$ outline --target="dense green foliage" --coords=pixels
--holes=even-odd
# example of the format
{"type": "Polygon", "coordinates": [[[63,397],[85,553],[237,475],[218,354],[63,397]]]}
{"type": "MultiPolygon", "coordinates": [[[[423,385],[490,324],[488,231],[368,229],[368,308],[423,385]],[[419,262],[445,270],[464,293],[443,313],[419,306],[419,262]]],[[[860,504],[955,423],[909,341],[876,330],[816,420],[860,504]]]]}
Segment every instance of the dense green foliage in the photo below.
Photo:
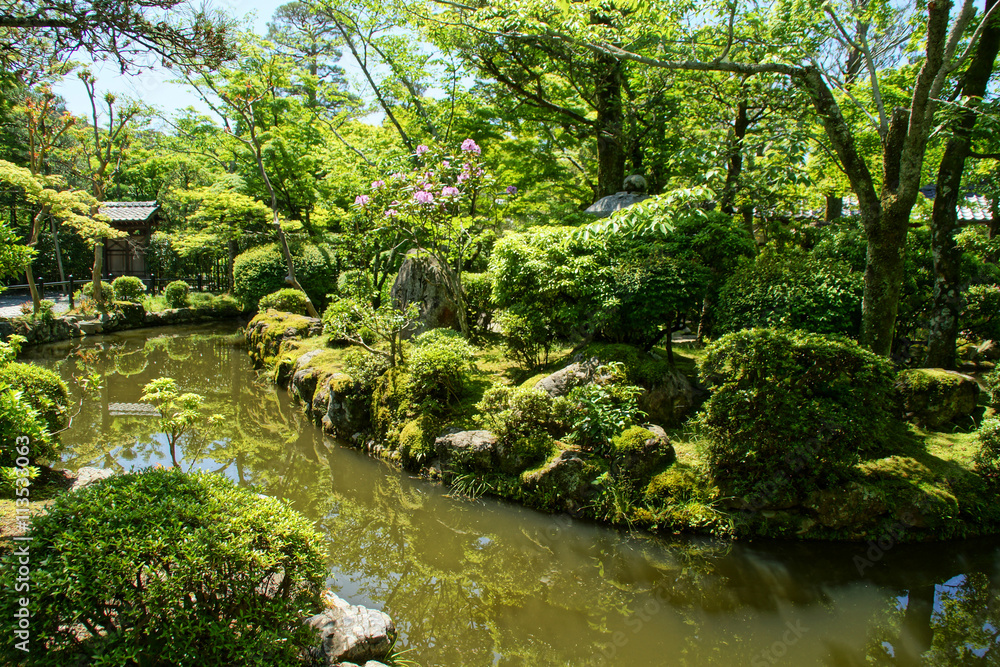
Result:
{"type": "Polygon", "coordinates": [[[543,459],[553,448],[553,434],[557,434],[564,429],[557,418],[553,399],[544,391],[528,388],[516,388],[498,385],[489,388],[476,408],[488,429],[496,436],[502,459],[511,471],[519,471],[543,459]]]}
{"type": "Polygon", "coordinates": [[[258,305],[258,310],[274,309],[280,311],[303,315],[307,315],[307,299],[304,293],[299,290],[292,288],[284,288],[270,294],[266,295],[259,300],[258,305]]]}
{"type": "Polygon", "coordinates": [[[133,276],[120,276],[112,281],[111,285],[115,300],[139,303],[144,296],[146,291],[145,285],[140,278],[133,276]]]}
{"type": "Polygon", "coordinates": [[[784,488],[793,492],[828,483],[847,466],[857,461],[860,454],[877,450],[885,441],[891,417],[893,370],[890,363],[849,340],[796,330],[750,329],[724,336],[709,346],[700,368],[702,380],[713,384],[713,393],[703,407],[701,422],[709,439],[708,454],[715,478],[738,494],[753,493],[761,484],[782,479],[784,488]]]}
{"type": "Polygon", "coordinates": [[[60,430],[66,426],[68,420],[69,394],[67,386],[56,372],[33,364],[12,362],[0,366],[0,383],[21,391],[24,398],[38,413],[50,431],[60,430]]]}
{"type": "Polygon", "coordinates": [[[460,333],[447,329],[434,329],[416,337],[408,362],[415,400],[421,404],[428,401],[435,402],[448,403],[459,398],[467,385],[470,373],[475,369],[473,349],[460,333]]]}
{"type": "Polygon", "coordinates": [[[34,366],[14,362],[24,338],[19,336],[13,336],[7,341],[0,340],[0,442],[5,443],[0,449],[0,469],[14,466],[18,458],[25,457],[32,463],[50,461],[55,455],[55,440],[50,431],[64,426],[68,415],[68,392],[66,386],[54,372],[34,366]]]}
{"type": "Polygon", "coordinates": [[[594,450],[602,454],[609,454],[612,450],[612,439],[644,416],[638,406],[638,398],[643,388],[628,383],[625,366],[620,362],[611,362],[597,367],[595,381],[574,387],[568,397],[572,408],[568,413],[571,417],[572,439],[582,447],[594,450]]]}
{"type": "Polygon", "coordinates": [[[994,285],[972,285],[965,294],[965,306],[961,315],[962,329],[971,337],[986,340],[993,340],[1000,343],[1000,286],[994,285]]]}
{"type": "Polygon", "coordinates": [[[782,252],[768,247],[754,259],[745,261],[726,281],[719,298],[719,326],[724,331],[736,331],[747,328],[764,327],[783,327],[823,333],[857,336],[861,317],[861,273],[852,273],[849,266],[839,262],[816,259],[803,251],[782,252]]]}
{"type": "MultiPolygon", "coordinates": [[[[90,664],[298,664],[298,652],[312,639],[301,618],[319,608],[319,590],[326,572],[319,546],[320,538],[307,521],[274,498],[264,498],[215,474],[184,474],[177,470],[149,470],[121,475],[59,498],[32,525],[32,551],[46,556],[32,561],[31,626],[33,637],[46,650],[32,654],[32,665],[67,665],[81,660],[90,664]]],[[[19,597],[7,594],[0,603],[4,616],[11,619],[19,597]]],[[[3,656],[14,665],[23,658],[9,641],[3,644],[3,656]]],[[[7,556],[6,568],[16,567],[16,556],[7,556]]]]}
{"type": "Polygon", "coordinates": [[[983,421],[978,430],[979,447],[975,459],[977,470],[991,485],[996,486],[1000,485],[1000,418],[994,417],[983,421]]]}
{"type": "MultiPolygon", "coordinates": [[[[256,308],[261,298],[286,287],[287,267],[282,253],[277,244],[269,244],[251,249],[239,255],[235,261],[233,294],[251,308],[256,308]]],[[[293,252],[296,274],[296,278],[317,308],[323,309],[328,302],[327,295],[335,292],[337,281],[336,259],[327,248],[313,245],[304,245],[293,252]]]]}
{"type": "Polygon", "coordinates": [[[186,281],[178,280],[168,284],[164,290],[164,297],[167,303],[170,308],[182,308],[188,306],[190,302],[190,286],[186,281]]]}

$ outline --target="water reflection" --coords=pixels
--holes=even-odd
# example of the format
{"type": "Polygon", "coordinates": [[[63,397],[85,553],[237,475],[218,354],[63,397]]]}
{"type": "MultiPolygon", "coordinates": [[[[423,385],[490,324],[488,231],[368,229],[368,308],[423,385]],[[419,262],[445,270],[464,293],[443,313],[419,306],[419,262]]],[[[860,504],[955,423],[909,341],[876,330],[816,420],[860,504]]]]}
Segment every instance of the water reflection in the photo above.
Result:
{"type": "MultiPolygon", "coordinates": [[[[998,541],[992,540],[945,545],[911,545],[888,548],[866,567],[857,566],[870,545],[764,542],[744,544],[680,538],[668,542],[641,535],[629,536],[560,516],[549,516],[494,501],[463,502],[448,496],[446,490],[413,479],[363,455],[330,442],[289,401],[286,393],[256,379],[244,352],[226,329],[201,327],[118,334],[84,342],[105,380],[100,395],[87,398],[71,429],[63,435],[66,468],[94,465],[124,469],[170,463],[163,435],[155,431],[156,418],[135,412],[144,384],[159,376],[173,376],[182,390],[203,394],[207,410],[225,418],[201,440],[181,444],[182,466],[218,471],[283,499],[314,520],[329,539],[329,561],[334,585],[351,600],[386,609],[397,621],[410,657],[424,665],[725,665],[998,664],[998,541]]],[[[79,351],[67,344],[30,351],[33,361],[58,369],[69,382],[79,371],[79,351]]]]}

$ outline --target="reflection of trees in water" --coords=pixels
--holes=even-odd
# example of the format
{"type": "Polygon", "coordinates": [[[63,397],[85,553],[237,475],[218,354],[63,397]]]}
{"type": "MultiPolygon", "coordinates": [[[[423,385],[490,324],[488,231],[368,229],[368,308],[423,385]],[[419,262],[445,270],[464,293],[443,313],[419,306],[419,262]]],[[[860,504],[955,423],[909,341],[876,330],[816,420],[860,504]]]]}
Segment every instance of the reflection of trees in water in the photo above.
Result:
{"type": "Polygon", "coordinates": [[[983,572],[972,572],[966,575],[959,575],[942,584],[922,586],[890,601],[872,621],[864,656],[850,656],[856,660],[867,660],[868,664],[887,665],[1000,665],[1000,583],[994,571],[991,576],[983,572]]]}
{"type": "MultiPolygon", "coordinates": [[[[867,581],[882,595],[898,594],[906,604],[892,604],[868,625],[873,630],[867,649],[859,651],[857,638],[826,647],[828,664],[845,665],[891,660],[904,665],[909,656],[940,664],[974,664],[962,646],[987,642],[998,627],[996,581],[972,573],[948,589],[934,586],[963,573],[994,572],[995,543],[977,560],[971,547],[950,560],[925,558],[928,549],[894,549],[860,577],[853,561],[857,546],[761,542],[745,545],[694,539],[665,542],[650,537],[626,536],[595,526],[490,502],[473,504],[452,501],[431,487],[414,483],[357,452],[332,449],[285,393],[255,378],[244,351],[219,336],[162,335],[146,340],[139,337],[111,338],[92,348],[105,382],[101,395],[88,399],[67,435],[67,466],[129,467],[164,457],[164,443],[154,431],[155,419],[109,415],[108,404],[137,402],[144,384],[159,376],[173,377],[182,390],[204,395],[206,411],[225,416],[195,451],[184,452],[206,469],[225,469],[228,475],[267,494],[288,499],[296,509],[319,521],[330,540],[330,558],[339,581],[352,597],[362,597],[392,613],[424,664],[492,665],[498,653],[501,665],[601,664],[601,650],[620,631],[630,640],[606,664],[658,664],[668,650],[670,664],[745,663],[775,639],[762,619],[821,606],[841,614],[830,594],[867,581]],[[888,658],[881,641],[893,647],[895,658],[888,658]]],[[[67,381],[81,369],[64,348],[56,365],[67,381]]],[[[979,660],[985,664],[998,664],[994,649],[979,660]]]]}

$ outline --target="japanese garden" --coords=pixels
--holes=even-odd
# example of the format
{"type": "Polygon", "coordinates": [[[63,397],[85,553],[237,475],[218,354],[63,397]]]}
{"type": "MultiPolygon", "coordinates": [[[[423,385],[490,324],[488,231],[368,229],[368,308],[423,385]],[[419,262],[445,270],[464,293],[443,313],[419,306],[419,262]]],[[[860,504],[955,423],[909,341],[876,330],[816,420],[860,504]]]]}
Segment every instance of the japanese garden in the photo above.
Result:
{"type": "Polygon", "coordinates": [[[328,665],[332,666],[997,664],[1000,656],[1000,118],[996,94],[1000,25],[996,0],[927,3],[580,0],[494,3],[423,0],[192,3],[188,0],[0,2],[0,661],[13,665],[328,665]]]}

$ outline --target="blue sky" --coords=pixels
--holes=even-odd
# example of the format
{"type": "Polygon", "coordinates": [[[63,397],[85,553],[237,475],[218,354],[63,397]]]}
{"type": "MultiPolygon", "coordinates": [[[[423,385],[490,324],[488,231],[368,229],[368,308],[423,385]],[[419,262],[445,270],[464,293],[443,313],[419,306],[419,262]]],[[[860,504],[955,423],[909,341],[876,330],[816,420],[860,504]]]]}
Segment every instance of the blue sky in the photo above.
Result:
{"type": "MultiPolygon", "coordinates": [[[[171,83],[172,75],[158,67],[138,74],[121,75],[117,67],[110,63],[93,63],[91,70],[97,78],[97,88],[100,93],[111,92],[123,97],[136,98],[166,113],[189,106],[201,107],[197,99],[184,85],[171,83]]],[[[241,20],[246,20],[258,34],[266,33],[266,26],[276,8],[289,0],[212,0],[211,6],[225,11],[241,20]]],[[[66,100],[68,108],[72,113],[90,117],[89,101],[82,83],[72,75],[55,88],[66,100]]]]}

